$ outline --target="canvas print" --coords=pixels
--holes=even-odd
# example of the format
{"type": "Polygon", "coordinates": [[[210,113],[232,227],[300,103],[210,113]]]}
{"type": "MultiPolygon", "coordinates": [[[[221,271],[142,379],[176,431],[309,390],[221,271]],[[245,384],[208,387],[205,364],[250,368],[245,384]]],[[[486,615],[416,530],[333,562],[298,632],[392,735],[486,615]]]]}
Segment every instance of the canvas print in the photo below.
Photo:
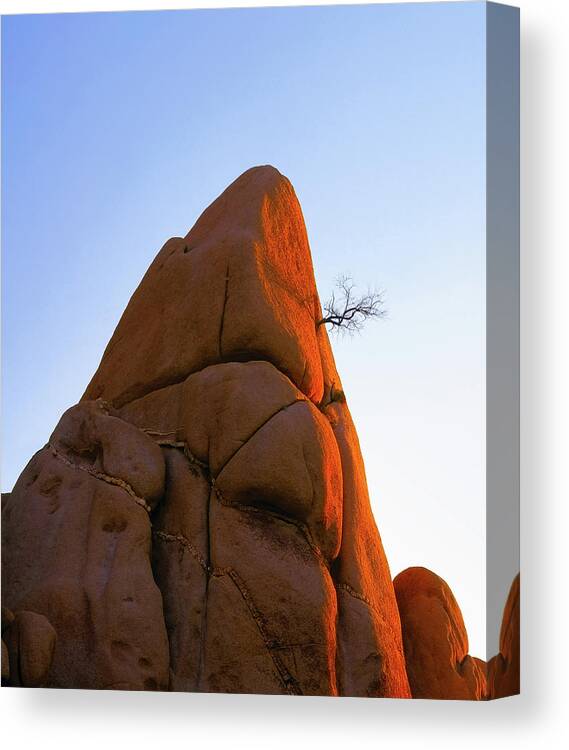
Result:
{"type": "Polygon", "coordinates": [[[2,17],[2,388],[2,686],[488,701],[520,692],[518,500],[518,197],[519,19],[517,9],[483,2],[431,3],[18,16],[2,17]]]}

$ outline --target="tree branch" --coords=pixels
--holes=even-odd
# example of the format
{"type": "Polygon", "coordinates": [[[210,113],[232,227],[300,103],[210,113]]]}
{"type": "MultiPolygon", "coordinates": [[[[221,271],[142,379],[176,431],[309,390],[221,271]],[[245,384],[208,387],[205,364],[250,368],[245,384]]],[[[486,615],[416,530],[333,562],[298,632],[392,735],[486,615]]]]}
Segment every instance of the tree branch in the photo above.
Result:
{"type": "Polygon", "coordinates": [[[350,276],[339,276],[335,285],[340,292],[338,301],[334,290],[324,306],[324,316],[318,321],[317,326],[330,324],[333,330],[352,333],[361,330],[366,320],[372,318],[380,318],[385,316],[386,312],[384,305],[384,292],[370,291],[357,298],[354,293],[355,285],[350,276]]]}

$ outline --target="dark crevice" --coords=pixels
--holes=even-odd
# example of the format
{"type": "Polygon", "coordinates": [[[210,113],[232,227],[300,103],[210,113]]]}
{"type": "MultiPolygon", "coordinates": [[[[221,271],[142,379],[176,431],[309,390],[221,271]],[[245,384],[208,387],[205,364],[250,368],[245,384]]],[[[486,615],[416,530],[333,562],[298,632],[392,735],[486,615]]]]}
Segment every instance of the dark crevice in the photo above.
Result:
{"type": "Polygon", "coordinates": [[[121,409],[149,395],[168,388],[181,384],[191,376],[200,372],[211,366],[219,363],[216,357],[210,360],[206,360],[205,364],[196,370],[169,377],[164,376],[149,382],[146,387],[141,386],[128,389],[120,395],[111,400],[114,408],[121,409]]]}
{"type": "MultiPolygon", "coordinates": [[[[181,449],[187,459],[203,476],[221,504],[239,510],[266,514],[282,522],[295,526],[305,539],[308,545],[317,558],[328,571],[331,563],[322,552],[312,537],[309,527],[301,521],[295,519],[279,508],[265,501],[261,501],[250,504],[227,499],[216,483],[224,469],[240,450],[267,424],[281,412],[298,403],[306,403],[305,399],[297,399],[293,402],[284,405],[265,419],[225,462],[215,477],[212,476],[209,465],[199,460],[193,455],[185,441],[176,441],[158,440],[158,444],[165,448],[181,449]]],[[[209,529],[209,499],[207,513],[208,530],[209,529]]],[[[212,567],[208,558],[208,570],[212,567]]],[[[152,431],[145,430],[146,434],[152,434],[152,431]]],[[[209,544],[209,531],[208,533],[208,546],[209,544]]]]}
{"type": "Polygon", "coordinates": [[[55,458],[70,468],[80,470],[97,479],[124,490],[134,501],[138,505],[144,509],[148,514],[152,511],[146,500],[138,495],[129,483],[119,477],[115,477],[99,471],[88,465],[84,466],[79,463],[75,463],[63,455],[52,445],[48,444],[47,448],[55,458]]]}
{"type": "Polygon", "coordinates": [[[198,667],[196,682],[199,691],[201,688],[201,683],[205,667],[206,653],[207,622],[208,610],[208,605],[209,585],[212,573],[210,536],[211,534],[210,522],[211,490],[208,494],[208,499],[206,509],[206,526],[207,530],[206,541],[206,554],[205,583],[202,612],[201,613],[200,636],[200,645],[198,667]]]}
{"type": "MultiPolygon", "coordinates": [[[[229,577],[237,589],[244,601],[251,617],[254,621],[276,670],[277,676],[288,694],[301,695],[302,691],[297,681],[288,670],[276,652],[290,648],[292,644],[283,644],[269,632],[265,618],[257,607],[241,576],[232,568],[215,569],[211,564],[211,560],[208,553],[209,564],[201,557],[192,543],[181,535],[173,535],[164,530],[154,531],[155,535],[167,542],[176,542],[188,550],[204,570],[207,575],[200,635],[200,656],[198,665],[197,690],[201,690],[201,682],[205,665],[205,643],[207,632],[207,618],[208,588],[211,577],[220,578],[229,577]]],[[[298,644],[302,645],[313,645],[311,644],[298,644]]]]}
{"type": "Polygon", "coordinates": [[[318,409],[323,413],[325,413],[326,408],[333,403],[346,403],[346,397],[344,391],[341,389],[337,389],[333,381],[330,387],[328,393],[324,393],[322,400],[317,405],[318,409]]]}
{"type": "Polygon", "coordinates": [[[226,267],[225,279],[225,283],[224,296],[220,320],[220,324],[218,340],[218,350],[219,358],[222,359],[222,341],[224,326],[225,315],[228,297],[229,277],[229,263],[226,267]]]}
{"type": "MultiPolygon", "coordinates": [[[[200,627],[200,648],[198,666],[197,682],[198,690],[200,689],[202,679],[205,666],[206,654],[207,623],[208,611],[209,584],[213,571],[213,567],[211,555],[211,497],[213,490],[213,482],[209,466],[209,445],[208,448],[207,463],[202,469],[203,474],[210,487],[207,498],[206,513],[206,537],[205,560],[206,564],[205,573],[205,582],[201,622],[200,627]]],[[[193,456],[186,444],[184,450],[184,454],[188,459],[193,456]]]]}
{"type": "Polygon", "coordinates": [[[169,543],[175,542],[189,551],[192,556],[204,571],[208,571],[208,564],[205,558],[201,554],[195,545],[191,541],[181,534],[173,534],[164,529],[159,529],[153,528],[152,535],[164,542],[169,543]]]}
{"type": "Polygon", "coordinates": [[[375,607],[368,597],[354,589],[349,584],[342,582],[334,583],[334,584],[337,591],[343,591],[352,597],[360,601],[370,608],[383,622],[385,616],[380,612],[375,607]]]}
{"type": "Polygon", "coordinates": [[[313,539],[309,529],[305,524],[286,515],[281,511],[265,503],[261,503],[258,505],[250,505],[239,502],[226,499],[219,488],[215,487],[215,493],[217,498],[222,505],[244,512],[261,513],[281,522],[294,526],[303,536],[308,546],[319,562],[329,571],[329,563],[320,549],[313,539]]]}
{"type": "Polygon", "coordinates": [[[215,476],[215,480],[217,480],[223,471],[230,462],[239,452],[243,447],[247,445],[254,436],[273,419],[280,413],[285,410],[298,403],[304,403],[306,399],[296,399],[282,406],[263,421],[242,443],[226,460],[220,468],[215,476]]]}
{"type": "Polygon", "coordinates": [[[257,362],[262,362],[272,365],[282,375],[288,379],[293,387],[302,392],[301,388],[296,384],[289,373],[281,370],[277,364],[267,357],[265,352],[247,349],[235,350],[226,355],[213,357],[206,359],[203,365],[195,370],[170,377],[163,376],[152,381],[145,387],[140,386],[128,389],[120,395],[112,399],[112,406],[116,409],[121,409],[149,395],[161,390],[181,384],[191,376],[196,375],[211,366],[223,364],[257,362]]]}
{"type": "Polygon", "coordinates": [[[294,695],[302,695],[302,691],[298,682],[288,670],[280,657],[275,651],[283,648],[279,641],[272,636],[268,631],[265,619],[256,606],[251,596],[239,574],[233,569],[229,569],[227,573],[242,597],[252,617],[256,624],[262,639],[273,662],[280,680],[287,693],[294,695]]]}
{"type": "Polygon", "coordinates": [[[308,367],[308,360],[309,359],[305,358],[304,366],[302,376],[300,381],[299,390],[301,390],[304,394],[304,379],[305,381],[306,374],[308,367]]]}

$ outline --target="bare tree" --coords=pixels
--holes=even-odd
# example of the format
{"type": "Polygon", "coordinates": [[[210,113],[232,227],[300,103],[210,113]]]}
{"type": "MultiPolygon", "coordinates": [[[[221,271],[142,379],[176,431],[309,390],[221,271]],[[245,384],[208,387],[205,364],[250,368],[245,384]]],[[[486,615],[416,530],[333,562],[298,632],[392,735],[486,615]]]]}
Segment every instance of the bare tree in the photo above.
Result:
{"type": "Polygon", "coordinates": [[[382,292],[368,290],[366,294],[359,296],[354,293],[356,286],[350,276],[342,275],[337,278],[336,288],[324,306],[324,315],[317,325],[330,324],[333,330],[351,333],[360,332],[366,320],[372,318],[383,318],[387,312],[384,306],[384,293],[382,292]]]}

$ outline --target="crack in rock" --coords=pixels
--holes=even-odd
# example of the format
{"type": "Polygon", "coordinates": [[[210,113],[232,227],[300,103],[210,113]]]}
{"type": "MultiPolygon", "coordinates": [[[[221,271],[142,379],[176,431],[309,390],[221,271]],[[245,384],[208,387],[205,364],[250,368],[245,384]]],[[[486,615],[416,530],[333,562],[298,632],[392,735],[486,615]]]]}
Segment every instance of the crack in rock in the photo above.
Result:
{"type": "Polygon", "coordinates": [[[136,504],[143,508],[146,512],[150,514],[151,508],[142,497],[138,496],[130,485],[125,481],[117,477],[114,477],[86,466],[74,463],[61,454],[53,445],[48,444],[48,447],[55,458],[70,468],[81,470],[95,478],[117,487],[123,490],[134,500],[136,504]]]}
{"type": "Polygon", "coordinates": [[[289,671],[276,651],[285,649],[287,646],[271,635],[267,628],[266,619],[257,607],[241,576],[232,567],[216,568],[208,563],[191,541],[181,534],[172,534],[164,530],[153,530],[153,535],[168,543],[177,543],[189,551],[192,556],[209,576],[220,578],[227,576],[234,584],[244,601],[251,617],[255,623],[265,646],[275,666],[279,678],[287,692],[294,695],[303,695],[297,681],[289,671]]]}

